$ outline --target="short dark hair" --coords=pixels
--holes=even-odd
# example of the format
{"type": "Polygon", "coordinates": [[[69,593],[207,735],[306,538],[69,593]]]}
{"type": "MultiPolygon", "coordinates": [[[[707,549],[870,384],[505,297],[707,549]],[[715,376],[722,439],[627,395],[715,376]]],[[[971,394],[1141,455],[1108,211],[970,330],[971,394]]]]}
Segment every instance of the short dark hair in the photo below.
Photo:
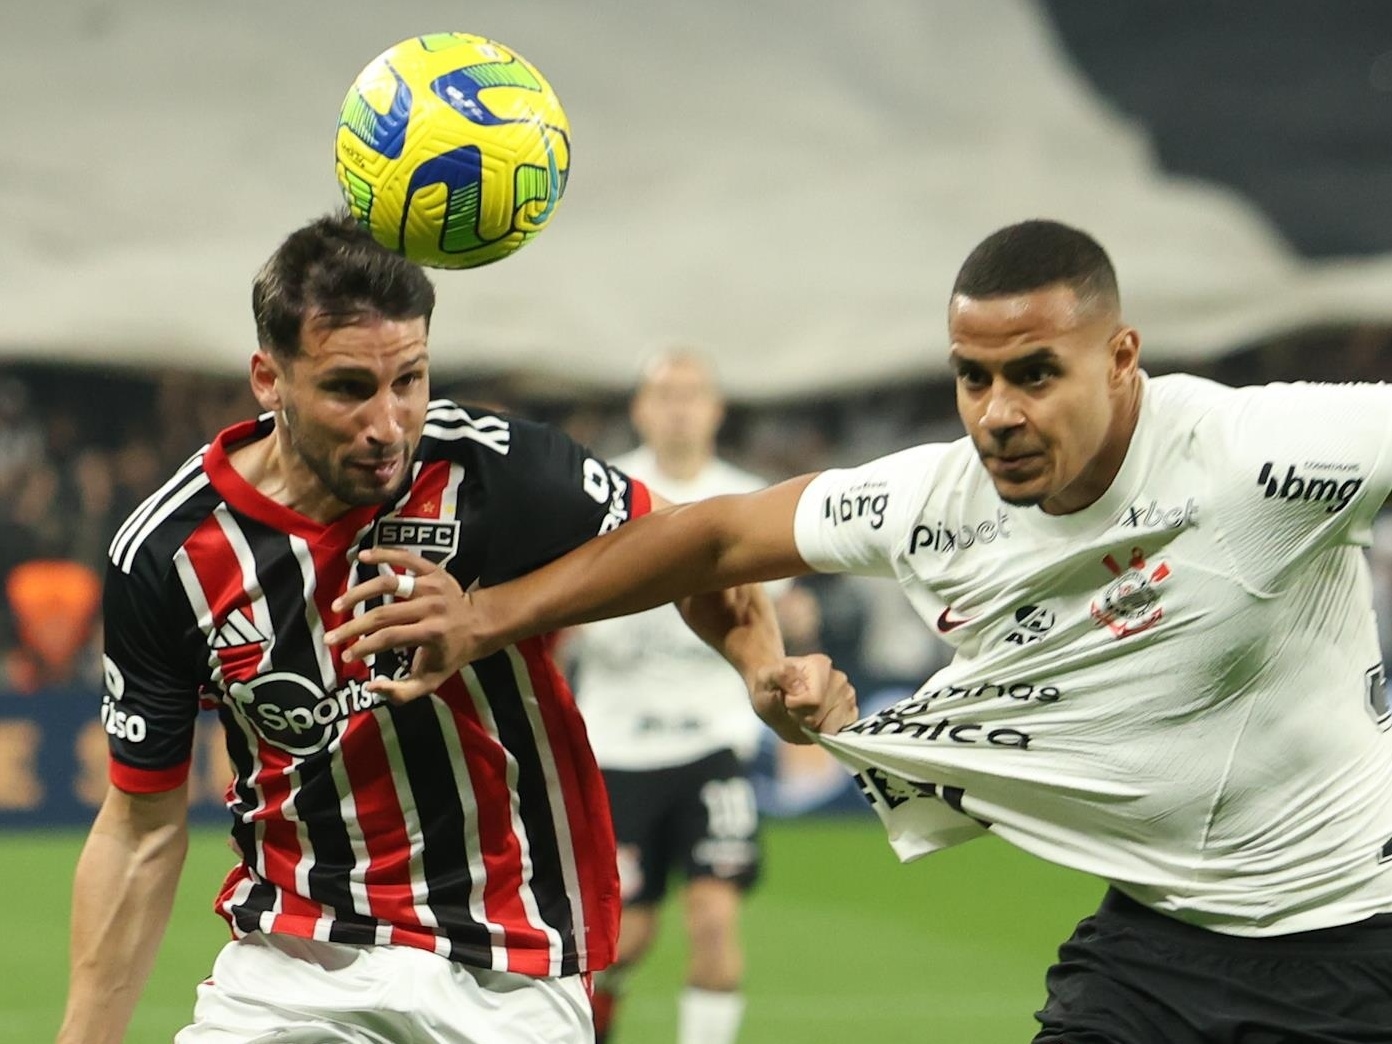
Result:
{"type": "Polygon", "coordinates": [[[1029,220],[1000,229],[983,240],[967,257],[954,282],[952,294],[978,299],[1026,293],[1057,284],[1069,285],[1081,302],[1116,306],[1119,302],[1119,292],[1114,268],[1105,250],[1096,240],[1082,231],[1052,220],[1029,220]]]}
{"type": "Polygon", "coordinates": [[[300,334],[305,317],[313,312],[333,327],[345,326],[371,319],[405,320],[423,317],[428,327],[435,303],[434,286],[419,265],[377,243],[369,232],[345,210],[321,217],[287,236],[256,275],[252,290],[252,305],[260,347],[288,359],[301,351],[300,334]]]}

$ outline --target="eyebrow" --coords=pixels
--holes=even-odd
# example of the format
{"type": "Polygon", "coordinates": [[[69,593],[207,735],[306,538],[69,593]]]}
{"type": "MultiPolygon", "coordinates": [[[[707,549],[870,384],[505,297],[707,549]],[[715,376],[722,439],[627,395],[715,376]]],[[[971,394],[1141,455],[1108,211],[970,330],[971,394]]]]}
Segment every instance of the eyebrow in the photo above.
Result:
{"type": "MultiPolygon", "coordinates": [[[[343,365],[332,367],[319,375],[318,379],[353,377],[375,377],[374,371],[364,366],[343,365]]],[[[428,353],[422,352],[402,363],[396,373],[401,374],[428,362],[428,353]]]]}
{"type": "MultiPolygon", "coordinates": [[[[1015,370],[1042,363],[1059,363],[1059,357],[1056,351],[1051,347],[1043,346],[1023,356],[1008,361],[1001,366],[1002,370],[1015,370]]],[[[964,359],[955,348],[949,351],[949,361],[955,366],[983,366],[983,361],[964,359]]]]}

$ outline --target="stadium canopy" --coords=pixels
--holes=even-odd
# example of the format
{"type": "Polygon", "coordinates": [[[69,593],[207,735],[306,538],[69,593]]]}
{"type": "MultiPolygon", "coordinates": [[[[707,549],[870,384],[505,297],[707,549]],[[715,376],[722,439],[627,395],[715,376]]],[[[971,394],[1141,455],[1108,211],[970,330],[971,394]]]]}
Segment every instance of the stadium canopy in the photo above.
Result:
{"type": "Polygon", "coordinates": [[[43,358],[242,372],[254,340],[248,305],[251,274],[287,231],[338,203],[331,145],[338,107],[354,73],[385,46],[414,33],[462,29],[511,44],[545,71],[565,102],[575,134],[572,179],[553,227],[511,260],[469,273],[440,273],[434,356],[446,373],[520,371],[554,382],[625,386],[648,350],[680,341],[709,349],[734,397],[752,401],[943,373],[946,292],[963,255],[989,231],[1016,220],[1048,215],[1092,230],[1114,253],[1129,319],[1142,329],[1149,357],[1169,363],[1213,355],[1285,331],[1330,323],[1392,322],[1392,53],[1386,29],[1390,4],[1316,5],[1280,0],[1252,19],[1312,7],[1314,22],[1373,49],[1352,64],[1308,35],[1309,68],[1272,67],[1271,76],[1324,84],[1349,76],[1353,101],[1332,90],[1272,104],[1245,80],[1213,105],[1183,91],[1197,82],[1185,38],[1233,68],[1263,65],[1238,26],[1227,50],[1212,44],[1192,3],[1131,33],[1117,8],[1140,12],[1155,5],[1119,2],[1098,24],[1082,2],[872,0],[811,4],[790,0],[586,0],[515,0],[299,3],[171,4],[161,0],[55,0],[0,9],[0,78],[5,104],[0,203],[0,359],[43,358]],[[1249,134],[1290,139],[1280,120],[1303,113],[1333,158],[1373,169],[1384,191],[1376,216],[1337,177],[1313,207],[1289,197],[1287,211],[1333,214],[1349,228],[1381,228],[1367,243],[1324,239],[1315,250],[1249,182],[1224,177],[1223,149],[1251,164],[1249,134]],[[1203,123],[1214,163],[1169,164],[1177,134],[1203,123]],[[1131,67],[1152,77],[1152,89],[1119,91],[1131,67]],[[1137,99],[1175,98],[1165,123],[1137,99]],[[1124,39],[1130,58],[1101,63],[1124,39]],[[1373,116],[1351,128],[1350,105],[1373,116]]]}

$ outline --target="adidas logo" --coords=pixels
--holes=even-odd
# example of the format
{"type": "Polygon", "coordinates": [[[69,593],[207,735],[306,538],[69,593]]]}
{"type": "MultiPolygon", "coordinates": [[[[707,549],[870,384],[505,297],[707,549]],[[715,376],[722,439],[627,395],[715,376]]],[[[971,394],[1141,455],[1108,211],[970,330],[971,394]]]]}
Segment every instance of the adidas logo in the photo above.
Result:
{"type": "Polygon", "coordinates": [[[1294,502],[1322,502],[1327,504],[1326,512],[1333,515],[1346,508],[1363,484],[1363,478],[1349,478],[1341,481],[1335,478],[1321,478],[1297,473],[1294,466],[1287,466],[1284,476],[1278,480],[1274,462],[1267,462],[1262,465],[1256,484],[1264,487],[1264,499],[1274,498],[1294,502]]]}
{"type": "Polygon", "coordinates": [[[215,631],[210,644],[211,649],[222,649],[266,643],[269,639],[259,631],[243,609],[235,609],[215,631]]]}

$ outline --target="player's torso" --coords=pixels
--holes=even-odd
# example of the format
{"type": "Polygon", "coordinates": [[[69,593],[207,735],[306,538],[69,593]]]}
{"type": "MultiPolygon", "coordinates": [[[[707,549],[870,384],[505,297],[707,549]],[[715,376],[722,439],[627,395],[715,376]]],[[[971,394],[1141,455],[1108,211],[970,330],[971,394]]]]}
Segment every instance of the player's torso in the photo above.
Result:
{"type": "MultiPolygon", "coordinates": [[[[598,762],[606,768],[645,769],[685,763],[727,746],[746,758],[753,756],[761,727],[751,708],[743,681],[727,662],[693,633],[673,606],[665,605],[640,613],[584,626],[576,642],[576,692],[598,762]]],[[[661,473],[651,452],[641,449],[614,459],[613,463],[673,503],[684,503],[719,495],[750,492],[764,485],[757,477],[716,460],[688,481],[677,481],[661,473]]]]}
{"type": "MultiPolygon", "coordinates": [[[[1244,480],[1205,438],[1147,441],[1096,509],[1058,519],[1002,504],[965,445],[924,502],[894,562],[903,588],[925,622],[958,650],[955,659],[910,699],[856,724],[844,742],[913,765],[920,780],[965,788],[971,813],[987,820],[1022,805],[1038,818],[1079,828],[1076,837],[1040,837],[1036,850],[1078,843],[1070,861],[1116,879],[1155,884],[1229,876],[1236,867],[1299,867],[1303,850],[1326,858],[1350,831],[1382,829],[1368,804],[1380,786],[1392,785],[1392,750],[1375,724],[1388,720],[1366,568],[1357,548],[1332,546],[1274,585],[1232,522],[1275,496],[1256,468],[1244,480]],[[1341,776],[1347,786],[1334,794],[1327,783],[1341,776]]],[[[1347,858],[1373,860],[1354,846],[1347,858]]],[[[1333,496],[1322,510],[1341,509],[1333,496]]]]}

